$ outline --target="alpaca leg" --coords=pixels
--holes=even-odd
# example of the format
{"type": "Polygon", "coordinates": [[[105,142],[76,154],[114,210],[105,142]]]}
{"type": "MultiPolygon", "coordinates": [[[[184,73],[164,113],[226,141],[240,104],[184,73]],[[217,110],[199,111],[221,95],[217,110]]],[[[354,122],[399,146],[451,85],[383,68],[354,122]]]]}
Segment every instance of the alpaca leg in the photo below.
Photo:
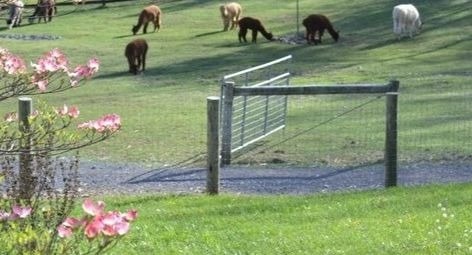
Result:
{"type": "Polygon", "coordinates": [[[137,67],[136,69],[138,70],[136,70],[138,74],[142,69],[142,60],[141,56],[138,56],[137,59],[137,67]]]}
{"type": "Polygon", "coordinates": [[[233,30],[235,27],[237,22],[237,18],[236,17],[232,17],[231,21],[231,25],[230,30],[233,30]]]}
{"type": "Polygon", "coordinates": [[[144,50],[142,57],[142,69],[143,73],[145,71],[146,61],[146,56],[147,50],[144,50]]]}
{"type": "Polygon", "coordinates": [[[227,17],[223,18],[223,20],[224,27],[223,31],[227,31],[229,27],[230,19],[227,17]]]}
{"type": "Polygon", "coordinates": [[[246,28],[241,28],[240,26],[240,30],[238,34],[238,38],[240,43],[243,41],[241,40],[242,38],[244,42],[247,42],[246,38],[247,30],[246,28]]]}
{"type": "Polygon", "coordinates": [[[252,29],[252,42],[255,43],[257,42],[257,36],[258,32],[255,28],[253,31],[252,29]]]}
{"type": "Polygon", "coordinates": [[[146,34],[147,32],[147,28],[149,23],[145,23],[143,27],[143,33],[146,34]]]}

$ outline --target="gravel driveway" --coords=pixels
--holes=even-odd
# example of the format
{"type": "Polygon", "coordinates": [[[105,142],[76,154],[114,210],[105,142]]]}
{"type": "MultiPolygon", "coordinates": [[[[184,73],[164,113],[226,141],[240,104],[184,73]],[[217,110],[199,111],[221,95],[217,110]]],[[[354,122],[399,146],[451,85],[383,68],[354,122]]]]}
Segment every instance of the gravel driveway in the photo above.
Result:
{"type": "MultiPolygon", "coordinates": [[[[225,167],[220,170],[220,193],[259,194],[305,194],[349,190],[358,190],[384,188],[384,168],[382,164],[373,165],[350,168],[330,168],[326,167],[296,168],[249,167],[235,166],[225,167]]],[[[80,168],[81,180],[85,194],[131,194],[159,193],[164,194],[200,193],[205,191],[206,183],[206,170],[202,168],[185,168],[181,169],[171,168],[146,169],[137,165],[125,164],[121,165],[105,163],[89,162],[82,161],[80,168]]],[[[472,182],[472,162],[456,162],[450,162],[399,164],[398,171],[398,186],[418,185],[434,183],[472,182]]]]}

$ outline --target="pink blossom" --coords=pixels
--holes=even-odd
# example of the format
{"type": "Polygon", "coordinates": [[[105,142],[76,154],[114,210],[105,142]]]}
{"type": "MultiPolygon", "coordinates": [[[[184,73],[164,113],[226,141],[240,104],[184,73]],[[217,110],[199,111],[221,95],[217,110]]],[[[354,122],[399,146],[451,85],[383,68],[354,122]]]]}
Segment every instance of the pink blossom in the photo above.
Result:
{"type": "Polygon", "coordinates": [[[121,213],[117,212],[108,212],[108,213],[104,215],[102,221],[105,225],[102,231],[103,234],[109,236],[121,235],[126,234],[129,230],[129,224],[124,217],[122,217],[121,213]]]}
{"type": "Polygon", "coordinates": [[[62,116],[67,115],[68,111],[68,109],[67,105],[64,104],[63,107],[59,108],[55,110],[58,115],[62,116]]]}
{"type": "Polygon", "coordinates": [[[18,116],[17,112],[9,112],[11,113],[6,113],[4,117],[4,120],[7,122],[13,122],[18,120],[18,116]]]}
{"type": "Polygon", "coordinates": [[[1,49],[0,54],[0,69],[1,69],[5,72],[11,75],[14,75],[24,73],[26,70],[26,66],[24,62],[21,58],[17,56],[12,54],[5,49],[1,49]]]}
{"type": "Polygon", "coordinates": [[[32,209],[31,207],[23,207],[16,205],[15,204],[12,208],[12,212],[20,218],[24,218],[28,217],[31,213],[32,209]]]}
{"type": "Polygon", "coordinates": [[[83,224],[83,221],[79,219],[73,217],[69,217],[60,225],[63,225],[72,229],[75,229],[79,227],[83,224]]]}
{"type": "Polygon", "coordinates": [[[39,90],[43,92],[46,91],[48,83],[49,83],[47,76],[48,75],[42,74],[34,74],[31,78],[31,82],[38,87],[39,90]]]}
{"type": "Polygon", "coordinates": [[[59,108],[55,110],[58,115],[63,116],[68,116],[72,118],[77,118],[80,112],[79,113],[78,107],[74,106],[68,107],[68,106],[64,104],[63,107],[59,108]]]}
{"type": "Polygon", "coordinates": [[[102,221],[106,225],[113,225],[117,223],[122,221],[122,219],[119,214],[120,213],[114,212],[109,212],[105,214],[104,213],[102,221]]]}
{"type": "Polygon", "coordinates": [[[62,71],[67,72],[68,69],[67,64],[68,66],[68,61],[66,57],[61,51],[57,49],[53,49],[45,54],[39,59],[38,59],[37,63],[31,63],[31,65],[36,73],[46,73],[51,72],[62,71]]]}
{"type": "Polygon", "coordinates": [[[86,236],[89,238],[94,238],[98,235],[99,235],[102,230],[104,229],[105,225],[102,221],[102,217],[100,216],[96,216],[89,222],[88,222],[86,226],[84,231],[86,236]]]}
{"type": "Polygon", "coordinates": [[[5,221],[10,219],[11,213],[3,211],[0,211],[0,221],[5,221]]]}
{"type": "Polygon", "coordinates": [[[99,60],[97,58],[93,58],[88,61],[87,65],[90,69],[90,70],[92,73],[93,74],[97,72],[98,72],[99,68],[99,60]]]}
{"type": "Polygon", "coordinates": [[[78,125],[79,130],[80,129],[89,129],[93,131],[100,133],[113,132],[121,128],[121,119],[119,115],[115,114],[108,114],[103,116],[100,119],[92,121],[85,122],[78,125]]]}
{"type": "Polygon", "coordinates": [[[82,205],[83,210],[88,214],[94,216],[95,216],[103,214],[103,212],[105,205],[103,201],[98,201],[96,204],[95,202],[88,198],[86,199],[85,199],[82,205]]]}
{"type": "Polygon", "coordinates": [[[66,226],[62,224],[57,227],[58,235],[59,237],[63,238],[67,238],[73,235],[73,230],[69,227],[66,226]]]}
{"type": "Polygon", "coordinates": [[[128,222],[125,221],[121,221],[123,222],[120,222],[114,225],[114,227],[116,231],[119,235],[123,235],[125,234],[129,231],[130,225],[128,222]]]}
{"type": "Polygon", "coordinates": [[[68,75],[70,79],[71,86],[75,86],[77,83],[83,79],[88,79],[94,75],[99,69],[99,63],[98,59],[94,58],[93,58],[88,61],[87,65],[80,65],[75,68],[73,72],[68,72],[68,75]]]}
{"type": "Polygon", "coordinates": [[[122,216],[125,220],[129,222],[133,221],[137,218],[138,214],[137,210],[133,209],[124,214],[122,214],[122,216]]]}
{"type": "Polygon", "coordinates": [[[68,115],[72,118],[77,118],[79,116],[80,112],[77,106],[71,106],[69,109],[68,115]]]}

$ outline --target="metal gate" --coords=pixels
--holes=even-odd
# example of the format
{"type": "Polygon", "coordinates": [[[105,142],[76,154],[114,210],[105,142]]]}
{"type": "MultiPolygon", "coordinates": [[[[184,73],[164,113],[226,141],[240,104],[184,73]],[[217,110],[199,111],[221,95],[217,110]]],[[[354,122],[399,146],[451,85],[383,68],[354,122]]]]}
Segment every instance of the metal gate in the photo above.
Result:
{"type": "Polygon", "coordinates": [[[230,164],[231,160],[231,154],[240,150],[255,142],[264,138],[271,134],[284,128],[285,124],[287,105],[287,96],[283,95],[251,96],[253,97],[241,96],[237,96],[233,97],[232,92],[234,87],[252,87],[275,86],[286,86],[290,85],[290,74],[287,69],[281,71],[274,67],[289,62],[292,58],[291,54],[287,56],[255,67],[224,76],[222,80],[221,89],[221,115],[222,125],[221,160],[224,165],[230,164]],[[254,72],[264,72],[263,78],[252,80],[248,79],[254,72]]]}

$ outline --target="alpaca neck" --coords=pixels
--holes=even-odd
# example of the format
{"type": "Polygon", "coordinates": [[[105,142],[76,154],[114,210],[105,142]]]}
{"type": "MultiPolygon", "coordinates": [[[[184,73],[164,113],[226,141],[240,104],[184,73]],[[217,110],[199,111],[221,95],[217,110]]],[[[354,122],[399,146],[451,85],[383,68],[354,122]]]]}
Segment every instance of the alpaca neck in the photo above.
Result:
{"type": "Polygon", "coordinates": [[[144,15],[140,15],[139,19],[138,20],[138,24],[135,26],[138,31],[143,24],[144,22],[144,15]]]}
{"type": "Polygon", "coordinates": [[[260,30],[261,34],[268,40],[271,40],[272,39],[270,33],[267,32],[263,26],[261,26],[259,30],[260,30]]]}
{"type": "Polygon", "coordinates": [[[332,26],[328,26],[327,28],[328,32],[331,36],[331,37],[336,40],[335,38],[339,37],[338,36],[338,33],[334,30],[332,26]]]}

